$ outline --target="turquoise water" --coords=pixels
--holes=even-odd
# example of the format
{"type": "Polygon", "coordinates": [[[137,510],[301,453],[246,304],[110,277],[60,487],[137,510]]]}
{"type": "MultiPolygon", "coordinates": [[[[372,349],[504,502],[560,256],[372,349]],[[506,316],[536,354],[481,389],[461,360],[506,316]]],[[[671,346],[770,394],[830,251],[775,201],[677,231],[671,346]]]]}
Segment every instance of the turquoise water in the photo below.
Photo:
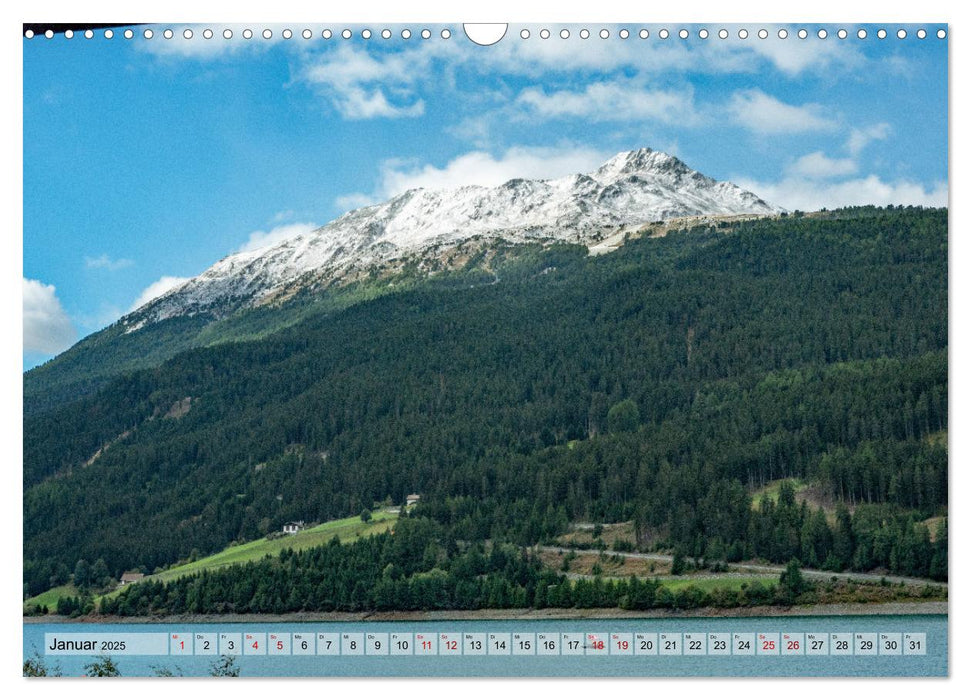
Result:
{"type": "MultiPolygon", "coordinates": [[[[904,616],[787,617],[783,618],[704,618],[599,620],[387,622],[251,623],[215,624],[130,624],[40,623],[23,625],[24,655],[45,651],[45,634],[178,632],[197,633],[402,633],[436,635],[443,633],[706,633],[902,633],[926,633],[926,656],[897,655],[759,656],[693,656],[681,655],[629,656],[601,655],[579,656],[440,656],[237,656],[235,662],[243,676],[280,677],[311,676],[633,676],[747,676],[946,676],[948,667],[947,617],[943,615],[904,616]]],[[[137,656],[111,655],[123,676],[153,676],[156,668],[164,668],[183,676],[207,676],[215,656],[137,656]]],[[[65,676],[79,676],[94,656],[46,655],[47,663],[58,665],[65,676]]]]}

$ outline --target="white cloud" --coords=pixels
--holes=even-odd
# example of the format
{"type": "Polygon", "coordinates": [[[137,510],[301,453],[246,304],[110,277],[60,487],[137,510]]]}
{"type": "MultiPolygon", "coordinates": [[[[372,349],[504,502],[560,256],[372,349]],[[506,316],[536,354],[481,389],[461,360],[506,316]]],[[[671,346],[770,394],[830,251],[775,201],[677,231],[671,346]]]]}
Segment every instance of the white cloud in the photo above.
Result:
{"type": "Polygon", "coordinates": [[[431,64],[442,49],[434,47],[443,45],[447,42],[422,43],[418,49],[372,54],[365,48],[359,49],[350,44],[340,44],[337,48],[319,56],[304,68],[301,78],[319,89],[321,95],[326,99],[347,119],[367,119],[379,117],[415,117],[424,113],[424,101],[415,94],[418,80],[431,78],[431,64]]]}
{"type": "Polygon", "coordinates": [[[831,158],[821,151],[812,152],[801,157],[786,167],[785,173],[788,178],[818,180],[839,178],[854,174],[859,170],[859,155],[870,142],[887,138],[891,131],[889,124],[879,123],[866,127],[852,129],[844,147],[850,156],[843,158],[831,158]]]}
{"type": "Polygon", "coordinates": [[[424,101],[419,98],[414,100],[411,104],[397,105],[390,102],[381,88],[376,87],[367,89],[357,86],[344,88],[340,97],[335,105],[346,119],[359,119],[411,117],[421,116],[424,112],[424,101]]]}
{"type": "MultiPolygon", "coordinates": [[[[302,54],[299,78],[314,87],[346,119],[366,119],[378,117],[414,117],[425,113],[425,104],[420,94],[421,89],[453,89],[462,85],[455,77],[456,71],[469,70],[481,75],[498,74],[535,77],[576,73],[603,74],[625,69],[632,74],[653,76],[665,71],[680,73],[693,70],[705,72],[754,71],[759,68],[750,51],[720,51],[716,61],[705,51],[690,50],[685,42],[640,42],[608,41],[584,42],[581,47],[574,41],[521,41],[504,41],[484,51],[464,42],[420,42],[392,52],[343,42],[323,52],[302,54]]],[[[648,92],[635,86],[628,89],[641,94],[625,95],[619,85],[590,89],[590,97],[612,105],[616,102],[640,118],[651,116],[658,117],[673,100],[690,103],[691,96],[679,97],[676,93],[648,92]]],[[[479,91],[468,96],[473,101],[482,96],[479,91]]],[[[583,96],[579,95],[572,100],[576,104],[583,96]]]]}
{"type": "Polygon", "coordinates": [[[728,112],[737,124],[759,134],[774,134],[829,130],[835,128],[836,122],[824,114],[824,108],[816,104],[806,104],[799,106],[787,104],[767,94],[756,88],[735,92],[728,106],[728,112]]]}
{"type": "Polygon", "coordinates": [[[803,156],[786,168],[787,175],[811,179],[826,179],[840,177],[853,174],[857,171],[858,166],[855,160],[851,158],[831,159],[820,150],[803,156]]]}
{"type": "Polygon", "coordinates": [[[107,254],[103,254],[96,258],[85,256],[85,267],[92,269],[105,269],[111,271],[119,270],[130,266],[134,264],[133,260],[124,258],[118,259],[111,259],[107,254]]]}
{"type": "Polygon", "coordinates": [[[860,129],[853,128],[846,144],[847,149],[852,155],[856,156],[871,142],[875,140],[883,140],[887,138],[891,131],[890,125],[886,123],[878,123],[878,124],[860,129]]]}
{"type": "Polygon", "coordinates": [[[128,312],[134,311],[150,301],[158,297],[188,281],[192,278],[170,276],[164,276],[150,285],[143,291],[132,305],[128,312]]]}
{"type": "Polygon", "coordinates": [[[248,239],[236,252],[252,252],[307,233],[319,228],[318,224],[306,222],[281,225],[266,231],[259,230],[250,233],[248,239]]]}
{"type": "Polygon", "coordinates": [[[377,203],[386,199],[379,190],[374,193],[369,194],[358,192],[339,196],[335,198],[335,205],[340,211],[345,212],[349,211],[377,203]]]}
{"type": "MultiPolygon", "coordinates": [[[[206,61],[241,52],[263,51],[279,43],[292,59],[294,78],[311,86],[346,120],[419,117],[427,111],[422,92],[460,88],[462,84],[455,74],[465,71],[480,75],[572,78],[613,75],[642,76],[734,73],[759,74],[770,66],[790,77],[809,71],[830,73],[838,68],[858,69],[866,59],[853,42],[784,40],[777,38],[778,27],[771,27],[769,38],[702,42],[617,40],[621,25],[607,25],[612,37],[608,41],[580,39],[575,26],[569,39],[540,40],[536,28],[530,40],[503,41],[485,50],[466,41],[363,42],[282,40],[283,25],[269,26],[273,38],[262,39],[262,26],[237,24],[227,26],[234,33],[231,40],[222,39],[223,24],[216,27],[213,39],[203,38],[204,25],[172,25],[173,39],[163,39],[161,25],[152,40],[136,42],[140,49],[158,56],[206,61]],[[250,40],[242,38],[247,27],[256,33],[250,40]],[[186,28],[194,32],[191,40],[182,38],[186,28]]],[[[663,105],[653,105],[647,92],[642,102],[636,95],[620,95],[617,104],[637,118],[658,117],[663,105]]],[[[759,133],[805,130],[811,127],[787,129],[761,127],[759,133]]],[[[657,92],[652,96],[670,101],[677,94],[657,92]]],[[[474,101],[480,91],[468,91],[467,98],[474,101]]],[[[746,121],[758,127],[759,119],[746,121]]],[[[602,119],[609,111],[599,111],[602,119]]],[[[560,29],[550,26],[556,35],[560,29]]]]}
{"type": "Polygon", "coordinates": [[[23,352],[50,355],[59,353],[71,346],[77,338],[77,331],[58,299],[55,286],[45,284],[36,280],[23,278],[22,288],[23,304],[23,352]]]}
{"type": "Polygon", "coordinates": [[[928,188],[919,183],[909,181],[885,182],[874,174],[866,177],[834,182],[827,182],[797,177],[787,177],[777,183],[764,183],[741,178],[732,179],[737,185],[756,194],[771,203],[790,210],[815,211],[824,208],[832,209],[845,206],[868,205],[884,206],[890,204],[933,206],[946,206],[948,202],[947,183],[939,182],[928,188]]]}
{"type": "Polygon", "coordinates": [[[581,118],[592,122],[615,121],[640,121],[649,120],[686,125],[698,121],[693,102],[693,92],[689,89],[678,91],[651,90],[625,82],[596,82],[587,85],[583,91],[562,90],[550,92],[534,87],[523,90],[516,99],[516,105],[530,114],[543,118],[581,118]]]}
{"type": "Polygon", "coordinates": [[[383,201],[410,189],[422,187],[432,189],[452,188],[467,185],[497,186],[513,178],[546,179],[592,171],[614,154],[590,148],[568,146],[560,148],[539,148],[519,147],[511,148],[497,158],[486,152],[474,151],[458,156],[440,168],[429,164],[417,165],[397,160],[386,161],[381,165],[378,185],[372,194],[354,193],[338,198],[336,203],[341,207],[358,206],[383,201]]]}
{"type": "Polygon", "coordinates": [[[854,44],[848,42],[826,41],[808,41],[795,39],[796,28],[788,27],[789,39],[778,39],[778,27],[770,29],[769,37],[765,40],[753,41],[748,40],[735,45],[741,50],[749,50],[772,63],[777,69],[790,76],[794,76],[805,71],[819,72],[832,70],[838,67],[850,68],[859,66],[864,58],[854,44]]]}

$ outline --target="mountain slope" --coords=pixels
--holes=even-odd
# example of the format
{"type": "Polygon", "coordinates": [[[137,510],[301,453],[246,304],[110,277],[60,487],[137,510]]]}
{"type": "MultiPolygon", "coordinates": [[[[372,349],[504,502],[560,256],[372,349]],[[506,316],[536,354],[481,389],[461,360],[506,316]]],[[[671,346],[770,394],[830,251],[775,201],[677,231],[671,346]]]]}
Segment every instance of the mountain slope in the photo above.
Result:
{"type": "Polygon", "coordinates": [[[762,219],[739,224],[731,234],[709,229],[633,241],[612,255],[593,257],[547,248],[494,284],[456,292],[430,283],[303,321],[260,340],[192,349],[154,368],[114,380],[96,394],[24,422],[24,570],[30,591],[42,590],[79,559],[104,559],[112,573],[142,565],[148,570],[271,532],[288,520],[327,520],[418,491],[427,514],[451,528],[456,540],[510,538],[527,545],[557,534],[568,520],[621,521],[641,516],[647,536],[703,553],[708,546],[785,562],[792,552],[771,548],[786,537],[763,541],[744,487],[786,477],[812,478],[833,494],[873,508],[857,510],[863,543],[882,527],[908,532],[908,523],[936,515],[947,503],[947,454],[927,437],[947,427],[947,213],[942,211],[855,210],[818,217],[762,219]],[[636,432],[612,431],[611,408],[634,403],[636,432]]]}
{"type": "Polygon", "coordinates": [[[527,244],[551,245],[565,242],[590,246],[626,230],[635,230],[650,222],[688,216],[719,215],[771,215],[781,211],[729,182],[718,182],[691,169],[675,157],[646,148],[619,154],[592,173],[551,180],[511,180],[496,188],[470,186],[449,190],[412,190],[381,204],[352,211],[316,231],[259,250],[237,253],[224,258],[198,276],[85,339],[55,359],[27,373],[24,378],[24,415],[35,415],[92,392],[123,372],[155,366],[177,353],[193,347],[256,338],[319,313],[325,313],[420,282],[430,271],[485,268],[484,252],[527,244]]]}

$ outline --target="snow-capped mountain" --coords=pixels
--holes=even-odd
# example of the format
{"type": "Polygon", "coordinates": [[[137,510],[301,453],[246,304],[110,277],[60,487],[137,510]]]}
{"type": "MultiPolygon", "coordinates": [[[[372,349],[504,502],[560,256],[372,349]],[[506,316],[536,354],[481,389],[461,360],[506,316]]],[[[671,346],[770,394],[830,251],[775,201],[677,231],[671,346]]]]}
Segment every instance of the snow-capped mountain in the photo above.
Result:
{"type": "Polygon", "coordinates": [[[594,172],[549,180],[513,179],[497,187],[467,186],[443,190],[412,189],[383,203],[351,211],[319,229],[257,250],[237,253],[222,259],[200,275],[152,301],[121,321],[132,330],[147,323],[218,307],[255,305],[303,286],[335,280],[376,265],[384,265],[408,256],[456,247],[474,238],[512,243],[565,241],[590,245],[623,228],[686,216],[747,214],[770,215],[782,211],[729,182],[715,180],[689,168],[678,158],[647,148],[617,154],[594,172]]]}

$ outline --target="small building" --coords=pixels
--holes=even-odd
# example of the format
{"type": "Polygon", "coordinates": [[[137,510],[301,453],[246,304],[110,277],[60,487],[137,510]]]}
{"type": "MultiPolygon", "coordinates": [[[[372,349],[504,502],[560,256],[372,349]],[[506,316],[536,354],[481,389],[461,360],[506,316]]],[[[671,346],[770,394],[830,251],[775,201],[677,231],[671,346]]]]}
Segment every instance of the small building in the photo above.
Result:
{"type": "Polygon", "coordinates": [[[292,521],[284,524],[283,527],[283,532],[286,534],[295,534],[304,528],[304,521],[292,521]]]}
{"type": "Polygon", "coordinates": [[[124,572],[121,577],[120,581],[119,586],[120,587],[133,583],[137,582],[144,578],[144,574],[137,572],[124,572]]]}
{"type": "Polygon", "coordinates": [[[406,497],[406,507],[414,505],[420,501],[420,494],[411,494],[406,497]]]}

